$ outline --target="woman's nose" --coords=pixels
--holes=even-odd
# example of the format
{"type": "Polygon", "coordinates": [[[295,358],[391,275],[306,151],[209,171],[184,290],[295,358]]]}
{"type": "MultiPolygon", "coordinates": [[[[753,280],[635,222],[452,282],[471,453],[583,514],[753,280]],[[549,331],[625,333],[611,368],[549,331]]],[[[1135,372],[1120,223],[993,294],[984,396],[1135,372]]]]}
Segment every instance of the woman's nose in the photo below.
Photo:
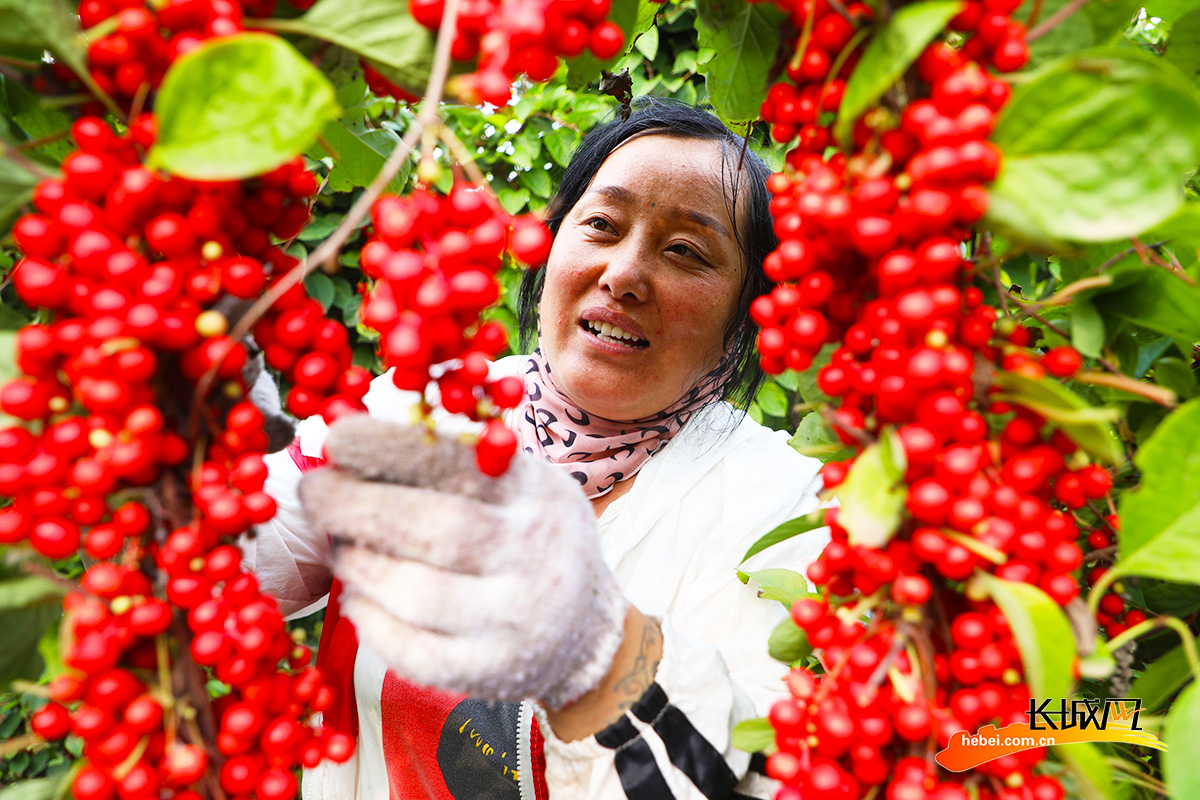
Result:
{"type": "Polygon", "coordinates": [[[649,298],[651,291],[649,276],[650,254],[635,241],[627,241],[609,251],[609,255],[599,279],[600,287],[612,294],[614,298],[626,302],[643,302],[649,298]]]}

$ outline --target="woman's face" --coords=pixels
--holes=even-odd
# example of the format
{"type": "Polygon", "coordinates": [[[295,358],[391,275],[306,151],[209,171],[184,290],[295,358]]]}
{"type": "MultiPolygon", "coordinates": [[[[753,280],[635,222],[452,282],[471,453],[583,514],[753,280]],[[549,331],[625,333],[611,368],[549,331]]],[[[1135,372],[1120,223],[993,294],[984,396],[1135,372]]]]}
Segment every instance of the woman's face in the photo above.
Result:
{"type": "Polygon", "coordinates": [[[555,383],[569,398],[589,413],[617,421],[649,417],[673,404],[717,364],[724,351],[724,332],[735,310],[742,283],[742,258],[734,237],[735,226],[722,184],[722,150],[717,142],[648,134],[622,143],[602,165],[585,193],[564,219],[551,249],[540,306],[541,348],[553,370],[555,383]]]}

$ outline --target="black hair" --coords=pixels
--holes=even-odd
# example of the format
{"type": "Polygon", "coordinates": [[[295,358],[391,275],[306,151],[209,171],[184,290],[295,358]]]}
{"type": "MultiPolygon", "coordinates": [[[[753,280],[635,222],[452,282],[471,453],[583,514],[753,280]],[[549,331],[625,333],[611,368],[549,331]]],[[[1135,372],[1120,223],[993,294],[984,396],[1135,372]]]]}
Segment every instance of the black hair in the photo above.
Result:
{"type": "MultiPolygon", "coordinates": [[[[586,133],[576,149],[556,193],[549,203],[546,224],[555,236],[565,218],[580,199],[607,158],[617,147],[637,134],[650,131],[680,138],[719,142],[722,150],[722,182],[732,176],[732,184],[725,186],[731,219],[738,220],[739,193],[745,188],[746,195],[740,223],[735,228],[734,237],[746,268],[737,305],[725,332],[724,376],[718,396],[738,405],[747,405],[755,398],[764,378],[755,349],[757,330],[749,315],[750,303],[758,296],[767,293],[772,285],[763,272],[763,260],[776,246],[767,181],[771,171],[759,156],[750,150],[743,138],[730,130],[710,111],[688,104],[656,98],[643,98],[634,103],[634,110],[628,119],[616,118],[586,133]]],[[[519,320],[521,348],[528,353],[537,330],[537,309],[544,283],[545,269],[534,269],[524,273],[519,290],[519,320]]]]}

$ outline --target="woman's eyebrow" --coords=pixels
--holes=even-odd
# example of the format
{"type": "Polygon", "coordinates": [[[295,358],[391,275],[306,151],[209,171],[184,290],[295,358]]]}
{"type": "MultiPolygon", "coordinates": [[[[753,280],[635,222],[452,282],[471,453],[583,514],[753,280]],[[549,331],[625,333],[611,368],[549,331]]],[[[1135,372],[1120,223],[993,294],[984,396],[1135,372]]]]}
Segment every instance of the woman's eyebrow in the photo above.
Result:
{"type": "MultiPolygon", "coordinates": [[[[691,209],[677,206],[668,210],[678,216],[715,231],[727,237],[731,237],[729,230],[721,221],[710,215],[691,209]]],[[[635,199],[634,193],[624,187],[616,185],[608,185],[590,188],[587,193],[596,193],[610,198],[620,203],[629,204],[633,203],[635,199]]]]}

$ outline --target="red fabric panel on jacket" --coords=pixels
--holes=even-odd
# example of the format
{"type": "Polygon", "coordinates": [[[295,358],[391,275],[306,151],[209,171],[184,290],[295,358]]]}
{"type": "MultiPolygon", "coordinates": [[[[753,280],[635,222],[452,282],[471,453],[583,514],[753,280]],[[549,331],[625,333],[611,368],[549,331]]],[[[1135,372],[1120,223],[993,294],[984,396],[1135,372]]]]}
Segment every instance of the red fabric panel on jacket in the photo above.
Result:
{"type": "Polygon", "coordinates": [[[544,738],[541,732],[538,720],[535,716],[532,720],[530,736],[530,746],[533,786],[536,800],[548,800],[548,788],[545,776],[544,738]]]}

